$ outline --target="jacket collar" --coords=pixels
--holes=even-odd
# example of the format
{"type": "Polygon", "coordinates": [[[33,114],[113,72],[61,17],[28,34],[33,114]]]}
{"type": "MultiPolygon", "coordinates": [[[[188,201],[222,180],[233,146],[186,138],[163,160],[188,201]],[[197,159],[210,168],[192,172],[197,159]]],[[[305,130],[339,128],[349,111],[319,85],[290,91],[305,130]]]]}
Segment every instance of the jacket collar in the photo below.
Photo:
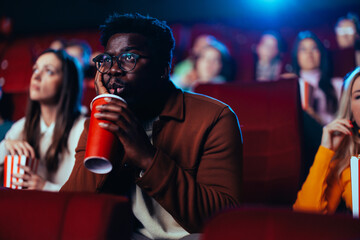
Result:
{"type": "Polygon", "coordinates": [[[172,93],[170,95],[166,103],[165,104],[164,108],[160,114],[160,118],[163,117],[168,117],[173,118],[179,120],[183,120],[184,118],[184,108],[185,110],[184,101],[184,92],[180,89],[177,88],[171,83],[173,85],[171,88],[172,93]]]}

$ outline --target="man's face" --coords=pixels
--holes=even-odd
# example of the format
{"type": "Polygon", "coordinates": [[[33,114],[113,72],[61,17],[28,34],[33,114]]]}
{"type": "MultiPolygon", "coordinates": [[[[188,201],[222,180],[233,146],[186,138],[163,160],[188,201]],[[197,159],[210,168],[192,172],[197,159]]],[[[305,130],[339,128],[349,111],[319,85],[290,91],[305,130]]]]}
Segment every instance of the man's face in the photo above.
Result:
{"type": "Polygon", "coordinates": [[[340,21],[335,31],[336,31],[336,36],[338,44],[341,49],[352,47],[354,47],[356,38],[356,28],[354,22],[353,22],[350,20],[345,19],[341,21],[340,21]]]}
{"type": "Polygon", "coordinates": [[[118,65],[114,57],[113,60],[113,64],[109,72],[103,74],[103,82],[109,93],[117,95],[125,99],[130,106],[138,106],[144,104],[144,101],[150,100],[148,98],[156,94],[156,87],[161,75],[158,66],[157,66],[149,48],[147,39],[143,35],[134,33],[120,33],[112,36],[109,40],[106,47],[105,52],[111,56],[119,56],[119,54],[128,52],[135,53],[141,56],[145,56],[145,58],[141,57],[137,59],[135,68],[131,71],[127,72],[123,71],[118,65]]]}

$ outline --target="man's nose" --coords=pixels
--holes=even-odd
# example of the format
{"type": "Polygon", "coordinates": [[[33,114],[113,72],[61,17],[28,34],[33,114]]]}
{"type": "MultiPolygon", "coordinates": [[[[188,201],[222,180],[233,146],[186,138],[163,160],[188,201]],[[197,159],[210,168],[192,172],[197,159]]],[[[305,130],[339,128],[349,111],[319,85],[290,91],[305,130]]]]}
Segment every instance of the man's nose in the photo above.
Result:
{"type": "Polygon", "coordinates": [[[121,69],[117,62],[115,62],[110,69],[110,74],[113,75],[122,75],[126,72],[125,71],[121,69]]]}

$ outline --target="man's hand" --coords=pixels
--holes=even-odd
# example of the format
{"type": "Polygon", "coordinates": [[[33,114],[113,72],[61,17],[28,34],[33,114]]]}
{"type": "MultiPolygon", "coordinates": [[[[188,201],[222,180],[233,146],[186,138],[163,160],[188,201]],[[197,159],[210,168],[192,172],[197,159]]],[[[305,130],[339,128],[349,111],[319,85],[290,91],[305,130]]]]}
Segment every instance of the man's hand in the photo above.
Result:
{"type": "Polygon", "coordinates": [[[98,95],[102,94],[109,93],[105,86],[104,87],[103,78],[103,74],[98,71],[96,71],[95,79],[94,84],[95,82],[95,88],[96,92],[98,95]]]}
{"type": "Polygon", "coordinates": [[[108,123],[100,122],[99,126],[116,134],[116,135],[122,144],[125,152],[124,158],[124,162],[135,166],[141,169],[146,170],[151,163],[156,151],[150,142],[141,124],[132,112],[128,108],[127,104],[120,100],[112,98],[104,98],[109,103],[107,104],[97,106],[98,113],[94,115],[98,119],[111,121],[108,123]]]}

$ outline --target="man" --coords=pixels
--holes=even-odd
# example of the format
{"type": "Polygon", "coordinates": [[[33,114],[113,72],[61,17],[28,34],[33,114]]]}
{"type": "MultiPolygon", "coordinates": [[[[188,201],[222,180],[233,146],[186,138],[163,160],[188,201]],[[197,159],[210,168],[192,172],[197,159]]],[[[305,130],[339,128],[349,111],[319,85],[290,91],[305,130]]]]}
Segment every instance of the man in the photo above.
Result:
{"type": "Polygon", "coordinates": [[[341,49],[350,48],[354,48],[357,40],[358,42],[359,40],[359,20],[357,15],[352,13],[349,13],[344,17],[339,18],[335,26],[336,39],[339,47],[341,49]]]}
{"type": "Polygon", "coordinates": [[[101,113],[95,117],[111,122],[99,125],[115,134],[122,146],[111,160],[114,166],[113,171],[106,175],[94,174],[85,169],[83,162],[89,123],[85,123],[85,129],[77,147],[76,162],[68,182],[63,186],[62,191],[87,191],[117,194],[127,194],[131,199],[134,215],[138,221],[137,232],[151,239],[178,239],[192,233],[200,232],[205,221],[216,212],[224,208],[237,205],[240,200],[240,183],[242,175],[242,138],[236,116],[228,106],[214,99],[200,95],[183,92],[171,83],[169,76],[174,40],[170,28],[164,23],[152,18],[139,15],[119,15],[115,14],[107,19],[105,25],[101,26],[102,35],[101,40],[106,52],[94,59],[98,70],[95,79],[97,94],[108,93],[117,95],[125,99],[126,103],[116,100],[112,100],[98,108],[101,113]]]}
{"type": "MultiPolygon", "coordinates": [[[[356,66],[360,66],[360,25],[359,18],[356,14],[352,13],[349,13],[344,17],[339,18],[335,26],[335,28],[336,38],[339,49],[349,49],[353,48],[355,51],[355,62],[356,66]]],[[[351,66],[348,70],[353,68],[355,66],[351,66]]]]}

